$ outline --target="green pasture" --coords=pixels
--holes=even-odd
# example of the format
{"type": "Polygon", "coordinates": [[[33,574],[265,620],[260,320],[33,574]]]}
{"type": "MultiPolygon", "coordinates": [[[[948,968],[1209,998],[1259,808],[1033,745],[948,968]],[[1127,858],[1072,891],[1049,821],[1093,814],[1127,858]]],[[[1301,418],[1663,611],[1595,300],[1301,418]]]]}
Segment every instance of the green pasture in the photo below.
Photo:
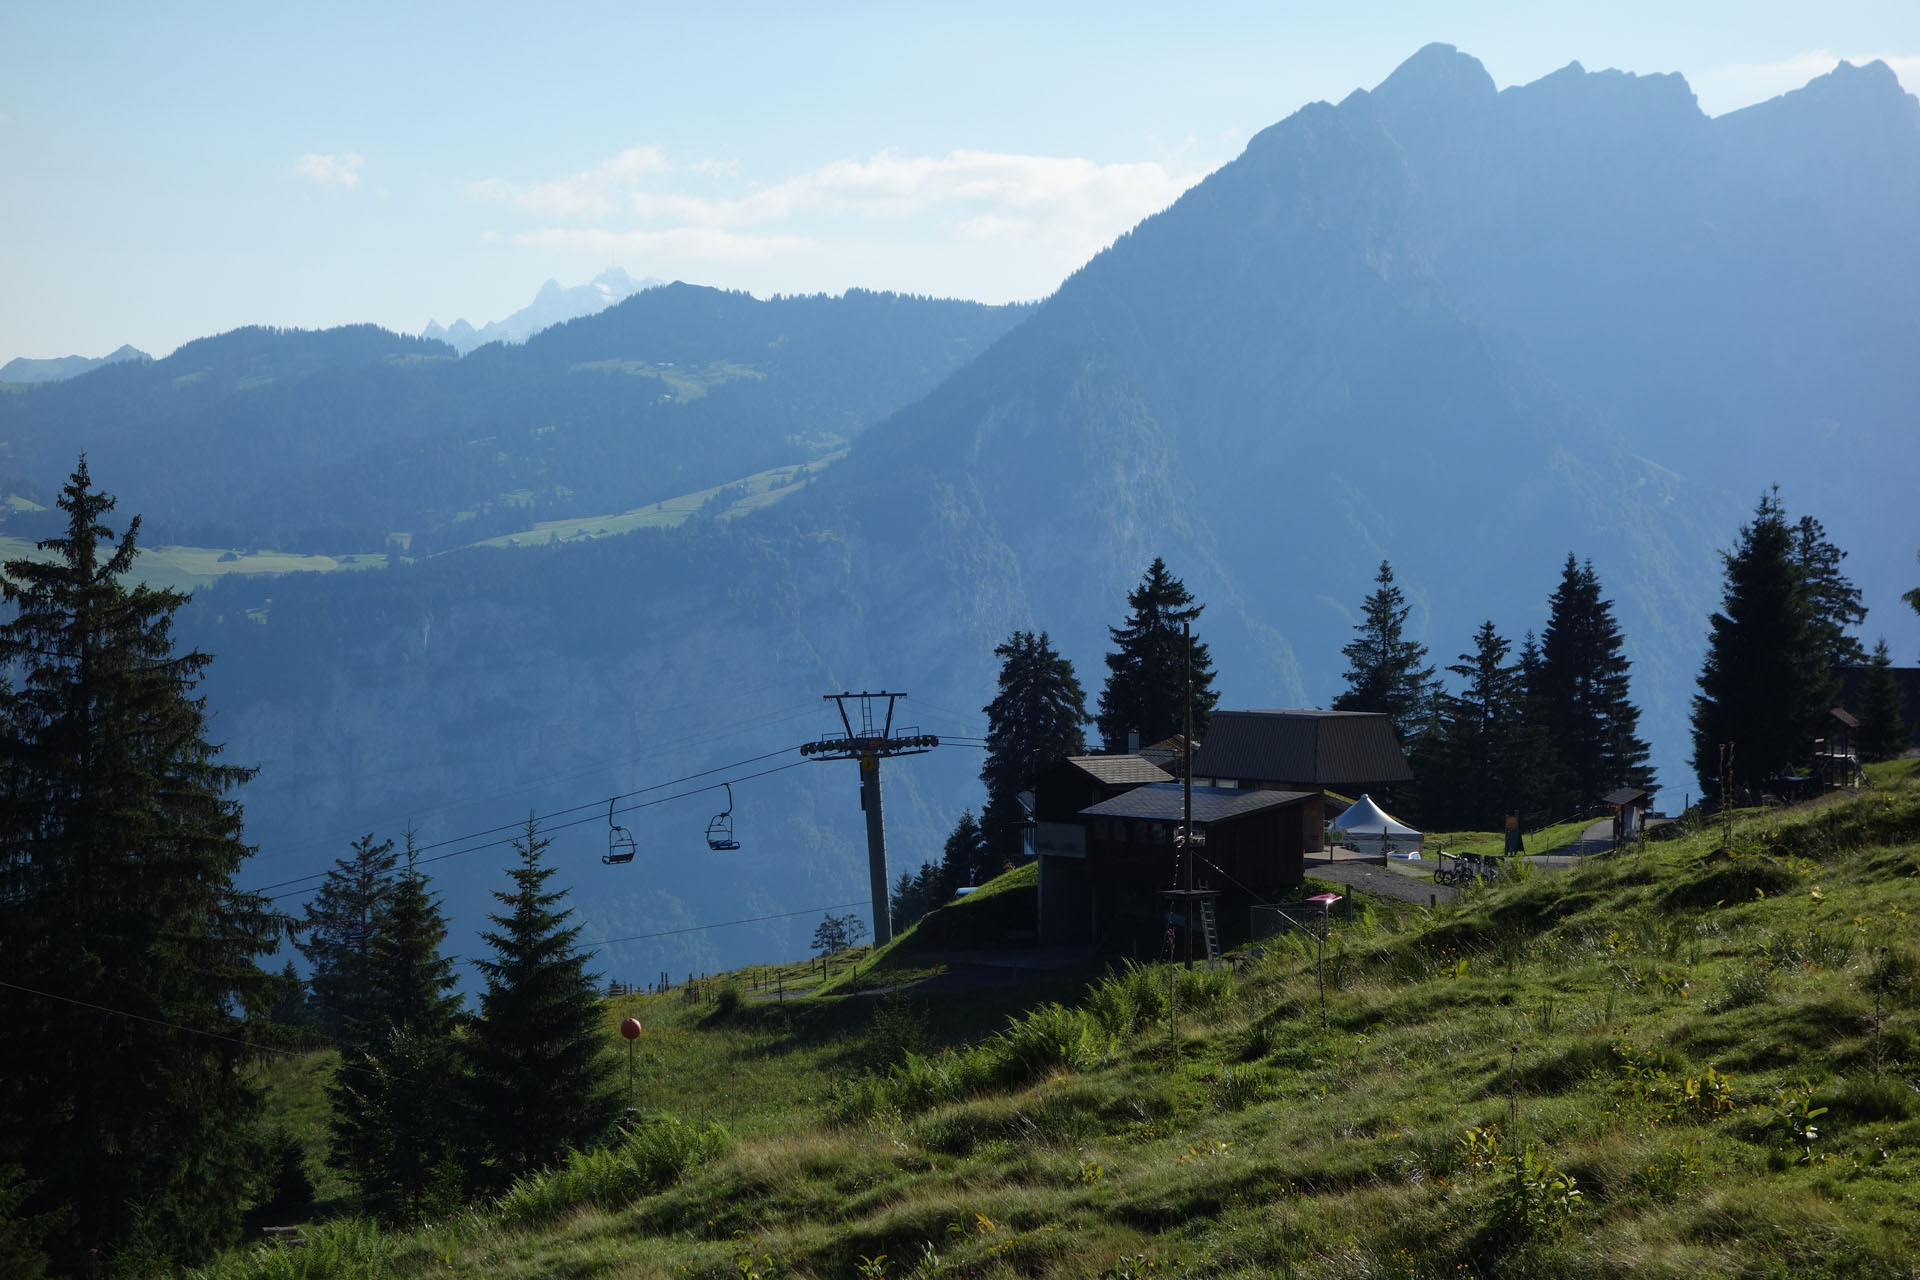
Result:
{"type": "MultiPolygon", "coordinates": [[[[639,1129],[464,1214],[384,1231],[344,1216],[313,1228],[307,1258],[330,1274],[672,1277],[1433,1277],[1911,1277],[1920,1238],[1920,784],[1911,761],[1872,768],[1870,788],[1789,810],[1751,811],[1676,838],[1487,886],[1439,908],[1363,911],[1321,951],[1302,935],[1215,970],[1133,965],[960,995],[904,991],[767,999],[764,979],[801,980],[807,966],[728,975],[703,988],[607,1002],[610,1061],[625,1071],[616,1022],[630,1012],[648,1025],[634,1052],[639,1129]]],[[[285,1256],[234,1252],[205,1274],[230,1277],[295,1274],[285,1256]]],[[[911,930],[862,971],[913,972],[911,930]]]]}

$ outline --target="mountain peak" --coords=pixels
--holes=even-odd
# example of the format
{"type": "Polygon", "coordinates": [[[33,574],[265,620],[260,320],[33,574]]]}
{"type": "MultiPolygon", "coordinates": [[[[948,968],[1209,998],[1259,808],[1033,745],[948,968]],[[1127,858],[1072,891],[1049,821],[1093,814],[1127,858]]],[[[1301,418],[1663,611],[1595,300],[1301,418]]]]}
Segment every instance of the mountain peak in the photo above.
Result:
{"type": "Polygon", "coordinates": [[[1435,42],[1424,46],[1401,64],[1372,93],[1376,100],[1395,107],[1414,104],[1467,103],[1492,99],[1496,93],[1495,83],[1481,62],[1450,44],[1435,42]]]}

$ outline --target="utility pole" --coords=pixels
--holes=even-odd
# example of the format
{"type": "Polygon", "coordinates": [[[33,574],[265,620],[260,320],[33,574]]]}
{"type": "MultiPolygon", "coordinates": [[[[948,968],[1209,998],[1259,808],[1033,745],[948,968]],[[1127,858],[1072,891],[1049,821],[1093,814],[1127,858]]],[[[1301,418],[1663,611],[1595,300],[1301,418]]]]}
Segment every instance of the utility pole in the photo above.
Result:
{"type": "Polygon", "coordinates": [[[908,695],[901,692],[823,694],[823,700],[835,701],[843,724],[843,735],[828,735],[799,747],[802,755],[824,760],[858,759],[861,785],[861,805],[866,821],[873,914],[874,947],[878,948],[892,939],[879,761],[882,757],[924,753],[939,745],[937,736],[920,734],[914,726],[893,732],[894,703],[908,695]],[[858,699],[860,729],[856,732],[848,704],[858,699]],[[874,702],[886,699],[883,716],[876,732],[874,702]]]}
{"type": "Polygon", "coordinates": [[[1183,622],[1183,638],[1185,654],[1185,687],[1183,743],[1184,778],[1183,799],[1183,830],[1187,837],[1183,851],[1186,864],[1186,967],[1190,972],[1193,967],[1193,858],[1192,778],[1193,773],[1191,643],[1190,622],[1183,622]]]}

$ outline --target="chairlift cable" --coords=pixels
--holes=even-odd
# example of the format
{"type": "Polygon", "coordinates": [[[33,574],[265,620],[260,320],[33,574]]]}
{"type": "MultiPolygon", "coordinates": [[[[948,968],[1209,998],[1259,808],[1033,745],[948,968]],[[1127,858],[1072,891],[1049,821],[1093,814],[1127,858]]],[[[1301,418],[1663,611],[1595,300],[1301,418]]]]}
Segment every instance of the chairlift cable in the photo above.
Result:
{"type": "MultiPolygon", "coordinates": [[[[433,842],[423,849],[434,849],[456,844],[467,846],[415,860],[415,865],[424,865],[511,843],[515,836],[482,839],[500,832],[525,830],[523,820],[433,842]],[[474,840],[482,840],[477,844],[466,844],[474,840]]],[[[594,801],[535,816],[535,823],[545,823],[544,832],[560,831],[603,820],[598,810],[605,801],[594,801]],[[555,823],[551,819],[577,813],[583,809],[592,809],[592,814],[555,823]]],[[[728,765],[710,769],[613,797],[615,801],[641,795],[744,765],[794,752],[798,747],[789,747],[728,765]]],[[[271,901],[296,896],[295,887],[322,880],[332,872],[328,870],[243,891],[271,901]],[[290,892],[276,894],[268,891],[287,888],[290,892]]],[[[723,784],[716,783],[616,809],[614,813],[626,813],[691,797],[723,784]]],[[[803,759],[730,779],[740,781],[768,776],[809,762],[803,759]]]]}

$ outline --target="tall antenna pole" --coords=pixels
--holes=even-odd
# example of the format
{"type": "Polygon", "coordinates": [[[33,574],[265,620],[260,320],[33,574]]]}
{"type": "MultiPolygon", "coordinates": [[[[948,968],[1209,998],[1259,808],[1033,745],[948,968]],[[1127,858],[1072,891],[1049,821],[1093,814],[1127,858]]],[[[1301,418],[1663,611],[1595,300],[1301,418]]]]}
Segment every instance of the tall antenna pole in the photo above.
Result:
{"type": "Polygon", "coordinates": [[[903,693],[847,693],[823,695],[823,700],[835,701],[845,731],[843,735],[828,735],[800,747],[801,754],[821,759],[855,759],[859,761],[862,809],[866,816],[874,942],[876,948],[892,940],[879,761],[882,757],[923,753],[939,745],[937,736],[919,734],[916,728],[904,728],[896,735],[892,726],[895,702],[908,696],[903,693]],[[877,732],[874,723],[874,701],[886,698],[883,720],[877,732]],[[861,725],[856,732],[848,704],[857,699],[861,725]]]}
{"type": "Polygon", "coordinates": [[[1193,858],[1192,780],[1193,770],[1191,645],[1190,622],[1183,622],[1183,636],[1185,655],[1185,697],[1183,749],[1184,768],[1183,809],[1183,826],[1187,837],[1184,849],[1186,887],[1186,968],[1193,969],[1193,858]]]}

